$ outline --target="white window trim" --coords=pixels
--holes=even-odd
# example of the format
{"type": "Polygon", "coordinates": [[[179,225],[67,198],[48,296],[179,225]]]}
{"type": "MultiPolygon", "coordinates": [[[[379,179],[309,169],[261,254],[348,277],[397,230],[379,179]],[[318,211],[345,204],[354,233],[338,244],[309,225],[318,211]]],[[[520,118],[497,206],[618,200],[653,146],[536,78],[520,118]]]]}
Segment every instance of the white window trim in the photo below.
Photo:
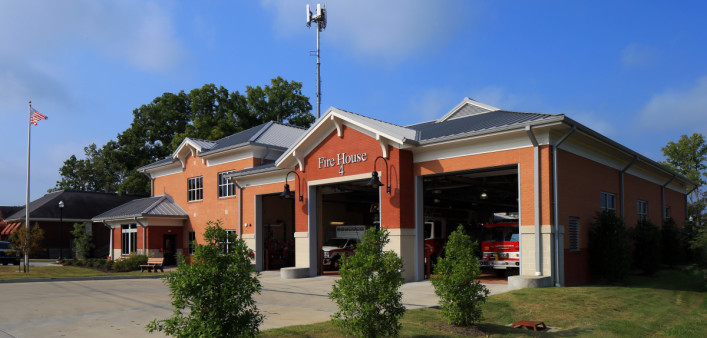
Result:
{"type": "Polygon", "coordinates": [[[137,248],[137,224],[121,224],[121,255],[128,255],[131,253],[136,252],[137,248]],[[128,234],[127,241],[124,242],[125,234],[128,234]],[[132,250],[133,245],[136,250],[132,250]],[[128,228],[124,228],[124,226],[128,226],[128,228]],[[133,237],[135,242],[133,244],[133,237]]]}
{"type": "Polygon", "coordinates": [[[600,203],[600,207],[601,211],[606,211],[610,210],[615,212],[616,210],[616,195],[612,193],[606,192],[601,192],[600,203]]]}
{"type": "Polygon", "coordinates": [[[648,217],[648,202],[644,200],[637,200],[637,210],[638,220],[639,222],[643,222],[647,221],[648,217]]]}
{"type": "Polygon", "coordinates": [[[235,173],[237,170],[229,170],[231,171],[220,172],[217,177],[218,179],[218,197],[221,198],[232,197],[236,195],[235,185],[233,181],[229,180],[225,183],[223,183],[223,176],[228,174],[235,173]],[[226,191],[226,195],[221,195],[222,187],[224,187],[226,191]]]}
{"type": "Polygon", "coordinates": [[[203,200],[203,176],[194,177],[188,178],[187,187],[187,198],[188,202],[200,201],[203,200]],[[192,188],[192,182],[194,182],[193,185],[194,188],[192,188]],[[194,197],[192,200],[192,193],[194,197]]]}

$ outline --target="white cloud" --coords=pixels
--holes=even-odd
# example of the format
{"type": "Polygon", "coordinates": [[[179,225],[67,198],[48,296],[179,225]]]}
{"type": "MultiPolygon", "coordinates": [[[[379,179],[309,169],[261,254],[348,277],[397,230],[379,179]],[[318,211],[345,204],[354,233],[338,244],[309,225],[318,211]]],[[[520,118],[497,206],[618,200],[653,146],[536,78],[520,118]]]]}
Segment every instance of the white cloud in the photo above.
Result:
{"type": "Polygon", "coordinates": [[[654,48],[650,46],[636,43],[631,43],[624,48],[620,53],[620,59],[623,66],[630,68],[635,68],[648,66],[654,63],[657,56],[658,51],[654,48]]]}
{"type": "Polygon", "coordinates": [[[408,119],[413,120],[412,123],[435,120],[441,117],[458,103],[457,101],[461,102],[461,98],[455,97],[455,91],[448,89],[436,89],[430,89],[419,95],[414,96],[409,104],[410,110],[413,116],[409,116],[408,119]]]}
{"type": "MultiPolygon", "coordinates": [[[[458,0],[441,2],[429,1],[415,1],[393,0],[383,1],[362,0],[358,1],[327,1],[328,24],[321,38],[335,43],[341,48],[350,48],[352,52],[358,56],[367,58],[374,57],[389,63],[405,59],[424,49],[433,48],[449,40],[469,18],[473,13],[468,8],[468,4],[458,0]]],[[[288,1],[262,0],[262,6],[276,10],[275,30],[283,36],[290,36],[305,31],[306,14],[305,7],[308,1],[288,1]]],[[[315,12],[316,2],[309,2],[315,12]]]]}
{"type": "Polygon", "coordinates": [[[682,90],[669,89],[659,94],[653,96],[648,103],[646,103],[640,112],[638,117],[639,123],[642,127],[653,130],[683,130],[698,127],[704,128],[707,123],[707,75],[700,77],[694,87],[682,90]]]}
{"type": "Polygon", "coordinates": [[[610,138],[615,139],[619,136],[616,129],[612,123],[612,121],[607,120],[605,115],[595,113],[591,112],[584,112],[580,111],[578,112],[570,112],[566,113],[567,116],[581,124],[601,134],[610,138]]]}
{"type": "Polygon", "coordinates": [[[11,59],[15,62],[27,60],[50,59],[76,52],[97,52],[107,58],[117,59],[145,71],[164,71],[172,69],[179,61],[183,53],[183,47],[176,35],[168,9],[153,2],[129,1],[116,2],[83,0],[63,1],[47,1],[6,1],[0,2],[0,49],[1,59],[11,59]]]}

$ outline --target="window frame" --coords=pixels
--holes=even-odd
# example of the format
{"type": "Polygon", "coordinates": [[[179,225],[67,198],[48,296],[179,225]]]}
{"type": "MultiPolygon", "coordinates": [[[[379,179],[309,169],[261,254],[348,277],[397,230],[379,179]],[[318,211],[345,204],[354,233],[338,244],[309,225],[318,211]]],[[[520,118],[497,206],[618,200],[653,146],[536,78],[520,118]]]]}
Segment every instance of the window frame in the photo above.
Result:
{"type": "Polygon", "coordinates": [[[663,215],[663,220],[668,220],[672,218],[671,213],[671,206],[666,205],[664,206],[663,215]]]}
{"type": "Polygon", "coordinates": [[[616,196],[614,193],[604,192],[602,190],[600,197],[600,209],[602,212],[607,211],[612,211],[616,212],[616,196]],[[611,206],[608,205],[611,204],[611,206]]]}
{"type": "Polygon", "coordinates": [[[188,253],[189,255],[193,255],[195,250],[196,244],[196,240],[195,231],[189,231],[188,234],[188,253]]]}
{"type": "Polygon", "coordinates": [[[217,180],[217,184],[218,198],[224,198],[236,196],[235,183],[231,180],[225,180],[224,176],[230,174],[235,173],[237,170],[231,170],[227,171],[218,173],[217,180]],[[225,194],[221,193],[225,190],[225,194]]]}
{"type": "Polygon", "coordinates": [[[646,222],[648,219],[648,202],[644,200],[637,200],[637,212],[638,222],[646,222]]]}
{"type": "Polygon", "coordinates": [[[137,252],[137,223],[131,223],[129,224],[121,224],[121,255],[128,255],[134,252],[137,252]]]}
{"type": "Polygon", "coordinates": [[[236,230],[228,229],[224,229],[226,233],[226,237],[225,241],[220,243],[225,245],[225,253],[229,253],[230,251],[230,245],[236,242],[234,241],[229,241],[229,234],[232,234],[237,235],[236,232],[236,230]]]}
{"type": "Polygon", "coordinates": [[[187,201],[190,202],[200,201],[203,200],[203,176],[198,176],[194,177],[187,178],[187,201]]]}

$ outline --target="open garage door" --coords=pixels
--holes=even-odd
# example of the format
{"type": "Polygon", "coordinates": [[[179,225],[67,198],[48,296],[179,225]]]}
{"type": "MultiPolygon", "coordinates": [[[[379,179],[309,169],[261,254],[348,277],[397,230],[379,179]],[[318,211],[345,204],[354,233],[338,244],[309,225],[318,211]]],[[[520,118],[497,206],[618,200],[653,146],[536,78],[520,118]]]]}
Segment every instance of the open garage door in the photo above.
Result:
{"type": "Polygon", "coordinates": [[[318,248],[319,256],[319,274],[336,274],[342,258],[352,254],[366,229],[379,226],[380,213],[379,208],[379,189],[366,185],[371,180],[359,180],[319,186],[318,191],[320,207],[318,248]]]}
{"type": "Polygon", "coordinates": [[[518,274],[520,265],[519,234],[519,185],[517,166],[512,167],[490,168],[484,170],[466,171],[425,176],[423,181],[424,193],[424,201],[425,271],[428,276],[437,259],[444,254],[444,246],[451,233],[461,224],[472,238],[479,243],[477,255],[480,259],[480,263],[487,273],[505,277],[509,275],[518,274]]]}
{"type": "Polygon", "coordinates": [[[288,198],[280,198],[279,194],[263,195],[262,198],[263,207],[261,212],[262,226],[261,246],[263,251],[263,270],[278,270],[285,267],[291,267],[295,266],[294,215],[294,199],[288,198]]]}

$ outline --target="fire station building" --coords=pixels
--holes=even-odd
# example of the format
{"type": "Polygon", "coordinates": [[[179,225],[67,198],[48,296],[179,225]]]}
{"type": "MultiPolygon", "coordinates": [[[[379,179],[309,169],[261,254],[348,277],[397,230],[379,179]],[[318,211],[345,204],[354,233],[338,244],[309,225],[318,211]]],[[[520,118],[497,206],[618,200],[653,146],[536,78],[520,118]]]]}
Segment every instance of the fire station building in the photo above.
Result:
{"type": "Polygon", "coordinates": [[[254,263],[257,270],[277,270],[299,277],[317,276],[325,270],[322,247],[345,226],[380,227],[389,230],[389,247],[403,259],[405,281],[423,280],[429,274],[429,264],[439,252],[434,243],[442,243],[460,224],[481,244],[494,231],[502,237],[490,239],[508,245],[505,251],[486,258],[505,264],[493,266],[513,273],[508,282],[524,286],[576,285],[591,282],[588,261],[588,234],[595,214],[602,210],[614,210],[630,226],[643,219],[658,224],[670,217],[682,226],[686,213],[686,195],[695,185],[678,174],[563,115],[506,111],[467,98],[437,120],[402,127],[332,107],[307,130],[274,122],[267,123],[215,141],[186,138],[170,157],[138,169],[152,179],[152,197],[133,201],[93,218],[112,228],[111,256],[115,259],[135,251],[173,261],[175,253],[192,254],[192,242],[200,243],[207,221],[221,220],[225,229],[237,233],[255,252],[254,263]]]}

